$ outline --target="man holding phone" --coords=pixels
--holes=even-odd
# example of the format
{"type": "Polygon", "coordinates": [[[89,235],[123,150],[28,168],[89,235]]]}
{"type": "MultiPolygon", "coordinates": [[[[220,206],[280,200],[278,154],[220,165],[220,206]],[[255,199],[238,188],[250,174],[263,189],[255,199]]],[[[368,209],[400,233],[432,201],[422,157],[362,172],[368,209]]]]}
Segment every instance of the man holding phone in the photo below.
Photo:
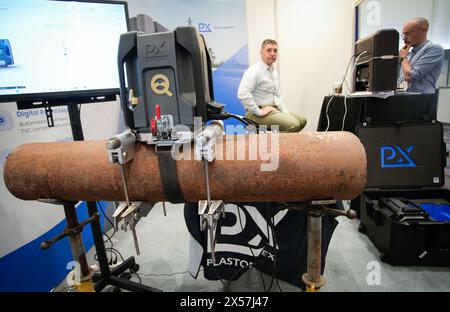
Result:
{"type": "Polygon", "coordinates": [[[434,94],[436,90],[436,83],[442,71],[444,59],[444,49],[439,45],[433,43],[427,39],[427,35],[429,28],[429,22],[424,18],[417,17],[406,22],[403,28],[402,36],[405,44],[399,53],[399,60],[401,67],[399,82],[400,85],[407,85],[406,90],[409,92],[415,92],[425,94],[434,94]]]}

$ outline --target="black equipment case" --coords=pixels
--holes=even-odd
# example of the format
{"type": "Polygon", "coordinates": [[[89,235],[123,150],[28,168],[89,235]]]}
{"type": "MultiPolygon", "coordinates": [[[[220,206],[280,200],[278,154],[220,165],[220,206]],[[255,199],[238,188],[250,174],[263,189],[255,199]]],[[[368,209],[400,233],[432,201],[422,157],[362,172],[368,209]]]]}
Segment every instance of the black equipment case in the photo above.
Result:
{"type": "Polygon", "coordinates": [[[447,152],[443,139],[443,126],[438,121],[379,124],[374,125],[364,124],[357,129],[357,134],[366,149],[368,164],[368,173],[366,189],[361,196],[360,231],[366,234],[380,252],[382,261],[395,265],[411,265],[446,266],[450,265],[450,190],[441,188],[445,182],[444,170],[447,152]]]}

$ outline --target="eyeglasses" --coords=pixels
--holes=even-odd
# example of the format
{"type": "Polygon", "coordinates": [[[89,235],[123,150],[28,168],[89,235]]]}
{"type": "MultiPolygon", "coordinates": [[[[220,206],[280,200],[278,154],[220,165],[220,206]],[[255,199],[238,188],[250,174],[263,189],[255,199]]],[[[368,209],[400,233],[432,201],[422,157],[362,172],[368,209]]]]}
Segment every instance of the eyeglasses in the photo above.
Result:
{"type": "Polygon", "coordinates": [[[418,28],[414,30],[406,33],[403,33],[402,36],[404,38],[409,37],[415,33],[419,30],[421,30],[421,28],[418,28]]]}

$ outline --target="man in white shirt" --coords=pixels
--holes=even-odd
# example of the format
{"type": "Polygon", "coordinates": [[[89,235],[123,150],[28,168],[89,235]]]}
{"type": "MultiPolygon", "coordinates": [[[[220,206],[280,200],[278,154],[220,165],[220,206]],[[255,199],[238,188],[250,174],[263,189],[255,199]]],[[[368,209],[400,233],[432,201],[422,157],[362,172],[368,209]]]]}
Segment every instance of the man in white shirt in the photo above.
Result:
{"type": "Polygon", "coordinates": [[[281,132],[299,132],[305,127],[307,122],[305,118],[289,112],[284,105],[283,100],[280,94],[280,86],[278,73],[273,65],[277,59],[278,48],[276,40],[267,39],[262,43],[261,52],[261,60],[249,68],[245,72],[239,87],[237,96],[244,106],[246,110],[246,117],[256,122],[261,125],[278,125],[281,132]]]}

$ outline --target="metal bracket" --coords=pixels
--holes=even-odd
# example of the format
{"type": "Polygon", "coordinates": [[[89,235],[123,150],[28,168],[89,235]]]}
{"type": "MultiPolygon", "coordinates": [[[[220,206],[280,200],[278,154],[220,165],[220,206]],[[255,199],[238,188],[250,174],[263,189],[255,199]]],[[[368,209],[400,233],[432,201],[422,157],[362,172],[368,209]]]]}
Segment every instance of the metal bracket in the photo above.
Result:
{"type": "Polygon", "coordinates": [[[106,146],[108,151],[109,159],[112,163],[118,163],[122,165],[134,159],[136,146],[135,145],[137,139],[135,134],[130,129],[124,132],[115,136],[107,141],[106,146]]]}
{"type": "Polygon", "coordinates": [[[202,231],[208,230],[208,236],[209,234],[211,253],[211,257],[213,265],[217,264],[216,263],[215,252],[215,241],[217,225],[219,219],[224,213],[224,202],[221,200],[215,200],[211,201],[208,207],[208,200],[202,200],[198,202],[198,213],[201,219],[200,222],[202,231]]]}
{"type": "Polygon", "coordinates": [[[71,229],[65,228],[63,232],[60,233],[56,236],[49,240],[45,240],[40,244],[40,248],[45,250],[49,248],[55,243],[63,238],[67,236],[74,236],[80,235],[83,230],[84,226],[85,226],[95,220],[100,218],[99,214],[97,213],[91,217],[82,222],[76,227],[71,229]]]}
{"type": "Polygon", "coordinates": [[[116,222],[116,226],[119,227],[119,223],[121,223],[120,227],[125,233],[129,229],[131,230],[137,255],[140,255],[140,251],[136,231],[136,226],[140,219],[147,216],[152,209],[154,207],[155,203],[142,202],[133,202],[128,205],[126,202],[120,202],[118,207],[113,214],[113,218],[114,218],[116,222]]]}
{"type": "Polygon", "coordinates": [[[216,140],[222,136],[224,131],[224,125],[222,121],[214,121],[207,126],[201,131],[200,131],[196,137],[195,144],[195,160],[205,160],[209,162],[213,161],[215,157],[215,150],[216,140]]]}

